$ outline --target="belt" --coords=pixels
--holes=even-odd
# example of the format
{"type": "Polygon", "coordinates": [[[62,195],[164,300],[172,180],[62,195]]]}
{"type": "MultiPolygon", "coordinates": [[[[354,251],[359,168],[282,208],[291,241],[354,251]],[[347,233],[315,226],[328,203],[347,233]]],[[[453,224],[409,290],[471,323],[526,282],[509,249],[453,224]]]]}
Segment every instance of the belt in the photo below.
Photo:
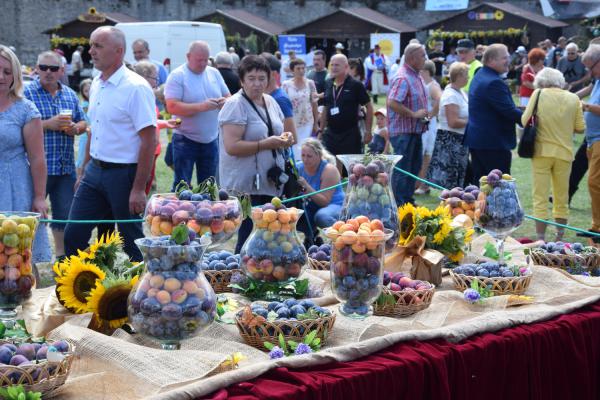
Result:
{"type": "Polygon", "coordinates": [[[93,158],[91,158],[91,162],[92,162],[99,167],[103,169],[125,168],[133,166],[137,166],[137,163],[115,163],[103,161],[93,158]]]}

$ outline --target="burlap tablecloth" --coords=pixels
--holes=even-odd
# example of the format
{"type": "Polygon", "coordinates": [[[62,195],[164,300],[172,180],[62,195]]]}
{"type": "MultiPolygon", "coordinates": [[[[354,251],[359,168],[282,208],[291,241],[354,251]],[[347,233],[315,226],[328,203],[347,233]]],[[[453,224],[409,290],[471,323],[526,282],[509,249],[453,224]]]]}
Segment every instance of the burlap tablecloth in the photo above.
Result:
{"type": "MultiPolygon", "coordinates": [[[[600,278],[574,277],[555,269],[533,265],[534,276],[526,294],[534,297],[534,303],[517,307],[507,307],[508,296],[499,296],[484,300],[483,304],[470,305],[463,300],[462,293],[455,291],[450,277],[446,276],[438,289],[429,308],[410,317],[399,319],[380,317],[370,317],[363,321],[352,320],[339,315],[326,347],[317,353],[271,361],[266,354],[244,344],[234,325],[214,323],[198,337],[183,342],[180,351],[162,351],[156,343],[137,335],[131,336],[119,329],[111,338],[86,328],[90,315],[71,316],[58,305],[52,288],[37,290],[22,310],[29,330],[35,334],[46,334],[50,338],[68,338],[76,343],[77,354],[70,377],[57,398],[97,400],[104,399],[183,399],[197,397],[233,383],[251,379],[276,366],[298,367],[338,361],[349,361],[383,349],[397,342],[411,339],[422,340],[443,337],[451,341],[459,341],[478,333],[494,331],[516,325],[548,319],[569,312],[600,299],[600,278]],[[240,351],[247,357],[237,370],[213,375],[209,375],[229,354],[240,351]]],[[[311,271],[306,274],[314,283],[321,284],[325,290],[325,296],[319,299],[320,304],[334,307],[335,300],[329,289],[329,272],[311,271]]],[[[513,253],[513,262],[524,263],[523,247],[516,242],[509,240],[505,249],[513,253]]],[[[473,243],[471,256],[475,258],[482,254],[483,245],[491,238],[482,235],[473,243]]]]}

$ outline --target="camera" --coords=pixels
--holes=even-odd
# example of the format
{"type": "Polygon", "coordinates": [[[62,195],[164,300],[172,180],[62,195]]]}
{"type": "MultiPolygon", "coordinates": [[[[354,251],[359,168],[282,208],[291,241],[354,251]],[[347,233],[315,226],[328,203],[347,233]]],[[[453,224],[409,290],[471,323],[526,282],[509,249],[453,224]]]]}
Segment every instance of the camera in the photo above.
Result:
{"type": "Polygon", "coordinates": [[[283,184],[288,183],[289,177],[280,167],[276,166],[271,167],[267,172],[267,177],[270,182],[274,184],[277,189],[280,189],[283,184]]]}

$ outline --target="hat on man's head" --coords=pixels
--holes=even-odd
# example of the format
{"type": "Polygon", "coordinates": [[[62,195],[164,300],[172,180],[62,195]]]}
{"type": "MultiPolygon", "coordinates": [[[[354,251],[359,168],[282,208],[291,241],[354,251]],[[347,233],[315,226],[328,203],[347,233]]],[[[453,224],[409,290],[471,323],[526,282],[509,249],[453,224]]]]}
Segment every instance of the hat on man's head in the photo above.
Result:
{"type": "Polygon", "coordinates": [[[337,49],[344,50],[344,46],[341,42],[337,42],[339,43],[336,43],[335,48],[337,49]]]}
{"type": "Polygon", "coordinates": [[[475,48],[474,42],[472,40],[468,39],[462,39],[458,41],[457,46],[457,51],[464,50],[470,50],[475,48]]]}
{"type": "Polygon", "coordinates": [[[517,51],[516,49],[517,53],[523,54],[526,54],[527,52],[525,47],[523,46],[518,46],[517,51]]]}

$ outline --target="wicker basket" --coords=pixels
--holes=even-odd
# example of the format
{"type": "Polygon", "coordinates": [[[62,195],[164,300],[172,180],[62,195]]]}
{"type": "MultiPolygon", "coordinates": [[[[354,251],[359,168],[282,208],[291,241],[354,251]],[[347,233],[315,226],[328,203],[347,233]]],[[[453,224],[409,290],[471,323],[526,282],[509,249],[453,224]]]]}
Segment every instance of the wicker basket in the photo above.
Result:
{"type": "Polygon", "coordinates": [[[232,292],[232,288],[228,287],[230,283],[231,278],[234,272],[238,272],[243,273],[239,268],[235,270],[220,270],[222,271],[214,270],[204,270],[203,272],[215,292],[215,293],[219,293],[232,292]]]}
{"type": "Polygon", "coordinates": [[[514,294],[519,295],[524,294],[531,282],[532,274],[515,277],[498,277],[490,278],[469,276],[455,273],[450,269],[450,274],[457,290],[461,291],[461,292],[471,287],[471,283],[473,280],[477,280],[479,287],[487,287],[491,284],[490,290],[496,295],[514,294]]]}
{"type": "Polygon", "coordinates": [[[435,286],[432,284],[430,289],[417,290],[411,291],[393,291],[386,287],[383,288],[383,294],[393,296],[395,300],[395,304],[378,305],[376,301],[373,305],[373,309],[374,315],[390,317],[404,317],[412,315],[429,307],[432,301],[435,290],[435,286]]]}
{"type": "Polygon", "coordinates": [[[585,266],[591,269],[600,268],[600,252],[596,252],[583,255],[575,254],[571,255],[555,254],[548,253],[541,249],[537,248],[530,250],[530,255],[534,264],[564,269],[565,270],[570,267],[581,265],[585,266]]]}
{"type": "Polygon", "coordinates": [[[58,394],[58,390],[65,382],[70,372],[74,358],[74,347],[69,343],[69,352],[63,353],[66,357],[59,362],[43,361],[37,364],[17,366],[4,365],[0,366],[0,386],[22,385],[28,391],[41,392],[44,399],[53,397],[58,394]]]}
{"type": "Polygon", "coordinates": [[[308,258],[308,264],[311,269],[318,270],[330,270],[330,261],[319,261],[313,258],[309,257],[308,258]]]}
{"type": "Polygon", "coordinates": [[[267,321],[263,324],[252,328],[245,326],[241,323],[239,312],[236,316],[236,322],[239,332],[246,344],[263,351],[267,351],[263,342],[269,342],[275,345],[279,345],[279,334],[283,335],[286,341],[291,340],[300,342],[312,331],[317,330],[316,336],[321,340],[321,345],[325,345],[328,337],[330,335],[334,325],[336,317],[334,314],[316,319],[298,320],[277,320],[271,322],[267,321]]]}

